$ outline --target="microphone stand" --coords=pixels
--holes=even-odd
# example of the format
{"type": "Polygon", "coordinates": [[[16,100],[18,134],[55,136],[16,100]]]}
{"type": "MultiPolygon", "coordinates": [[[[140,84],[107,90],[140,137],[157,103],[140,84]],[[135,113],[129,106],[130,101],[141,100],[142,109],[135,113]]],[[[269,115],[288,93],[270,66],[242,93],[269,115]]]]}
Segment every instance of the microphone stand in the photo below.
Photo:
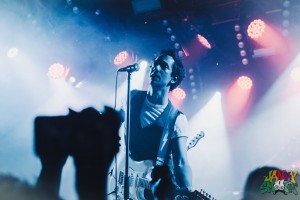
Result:
{"type": "Polygon", "coordinates": [[[131,102],[130,93],[130,89],[131,71],[128,71],[128,76],[127,95],[127,107],[126,124],[126,128],[125,147],[126,145],[125,152],[125,168],[124,187],[124,200],[129,200],[129,176],[128,172],[129,166],[129,149],[130,131],[130,106],[131,102]]]}

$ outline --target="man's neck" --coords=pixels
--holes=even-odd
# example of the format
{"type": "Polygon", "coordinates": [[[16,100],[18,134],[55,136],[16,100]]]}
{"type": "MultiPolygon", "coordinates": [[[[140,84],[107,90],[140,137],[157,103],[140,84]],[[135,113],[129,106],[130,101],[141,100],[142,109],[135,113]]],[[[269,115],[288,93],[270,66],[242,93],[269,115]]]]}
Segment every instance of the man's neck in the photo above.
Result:
{"type": "Polygon", "coordinates": [[[163,105],[167,104],[168,102],[168,96],[169,90],[165,88],[166,89],[161,89],[157,90],[152,88],[153,87],[150,87],[147,92],[147,97],[148,101],[149,101],[154,104],[163,105]]]}

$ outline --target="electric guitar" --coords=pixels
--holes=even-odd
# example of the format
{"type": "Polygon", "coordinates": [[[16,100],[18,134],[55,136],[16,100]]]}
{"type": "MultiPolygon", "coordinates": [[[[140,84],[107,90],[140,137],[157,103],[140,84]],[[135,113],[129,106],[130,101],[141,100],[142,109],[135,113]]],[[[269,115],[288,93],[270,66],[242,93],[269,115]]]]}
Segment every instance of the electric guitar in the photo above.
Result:
{"type": "MultiPolygon", "coordinates": [[[[154,165],[152,161],[143,161],[139,162],[133,161],[129,156],[129,167],[128,171],[129,181],[129,195],[130,199],[135,200],[145,200],[144,193],[145,188],[150,190],[151,185],[150,184],[151,177],[150,176],[154,165]]],[[[119,171],[117,179],[115,176],[115,171],[111,169],[111,175],[112,177],[108,183],[108,192],[107,198],[110,200],[115,200],[117,195],[118,200],[124,200],[124,187],[125,171],[119,171]],[[117,189],[116,185],[115,181],[117,181],[117,189]]],[[[201,131],[191,140],[187,146],[187,150],[189,150],[197,145],[198,141],[206,135],[201,131]]],[[[198,200],[209,200],[208,194],[201,190],[201,192],[195,191],[188,194],[182,195],[186,197],[188,196],[195,197],[195,194],[199,196],[198,200]],[[207,199],[206,196],[204,196],[207,195],[207,199]]],[[[121,166],[125,166],[125,158],[119,165],[121,166]]],[[[197,199],[195,198],[189,198],[192,199],[197,199]]]]}

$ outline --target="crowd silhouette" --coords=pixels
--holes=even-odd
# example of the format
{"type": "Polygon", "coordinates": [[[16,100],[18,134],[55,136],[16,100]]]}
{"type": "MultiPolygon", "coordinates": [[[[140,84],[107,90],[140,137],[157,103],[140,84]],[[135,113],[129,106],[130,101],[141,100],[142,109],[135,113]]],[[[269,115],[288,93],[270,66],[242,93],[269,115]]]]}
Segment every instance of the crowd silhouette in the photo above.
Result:
{"type": "MultiPolygon", "coordinates": [[[[62,116],[39,116],[34,119],[34,140],[36,154],[40,159],[42,166],[39,176],[35,185],[32,185],[13,176],[0,174],[0,199],[7,200],[63,200],[59,195],[59,190],[61,181],[62,169],[68,157],[72,156],[74,161],[76,172],[75,182],[76,187],[76,191],[80,200],[102,200],[107,199],[106,189],[108,173],[109,168],[116,154],[119,150],[120,144],[119,130],[122,120],[120,113],[107,106],[102,114],[92,107],[88,107],[79,112],[69,110],[68,115],[62,116]]],[[[280,170],[279,168],[270,166],[265,166],[254,169],[250,172],[245,183],[242,200],[253,200],[260,199],[264,200],[277,199],[298,199],[300,195],[279,193],[277,194],[272,193],[262,194],[260,188],[266,175],[272,170],[280,170]]],[[[150,196],[156,200],[189,199],[184,197],[180,198],[175,198],[177,194],[178,190],[174,175],[166,164],[162,166],[155,166],[152,172],[151,177],[152,191],[150,196]]],[[[297,184],[299,180],[299,174],[296,177],[297,184]]]]}
{"type": "Polygon", "coordinates": [[[61,180],[62,170],[68,156],[72,156],[74,161],[76,173],[75,181],[76,191],[80,200],[101,200],[106,199],[106,181],[108,169],[115,155],[119,150],[119,130],[121,123],[121,118],[120,113],[107,106],[102,114],[92,107],[88,107],[79,112],[76,112],[70,109],[68,115],[62,116],[39,116],[34,119],[34,137],[35,151],[41,162],[42,166],[36,185],[32,185],[15,177],[7,175],[0,175],[0,199],[7,200],[57,200],[62,199],[59,195],[59,191],[61,180]]]}

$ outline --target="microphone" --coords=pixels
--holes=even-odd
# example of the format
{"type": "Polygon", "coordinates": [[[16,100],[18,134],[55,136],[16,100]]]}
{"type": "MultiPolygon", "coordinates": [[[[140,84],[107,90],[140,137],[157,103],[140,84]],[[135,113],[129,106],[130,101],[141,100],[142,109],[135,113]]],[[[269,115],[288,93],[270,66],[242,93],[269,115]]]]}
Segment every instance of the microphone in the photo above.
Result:
{"type": "Polygon", "coordinates": [[[138,71],[140,67],[139,66],[136,62],[135,64],[131,65],[118,69],[119,72],[133,72],[138,71]]]}

